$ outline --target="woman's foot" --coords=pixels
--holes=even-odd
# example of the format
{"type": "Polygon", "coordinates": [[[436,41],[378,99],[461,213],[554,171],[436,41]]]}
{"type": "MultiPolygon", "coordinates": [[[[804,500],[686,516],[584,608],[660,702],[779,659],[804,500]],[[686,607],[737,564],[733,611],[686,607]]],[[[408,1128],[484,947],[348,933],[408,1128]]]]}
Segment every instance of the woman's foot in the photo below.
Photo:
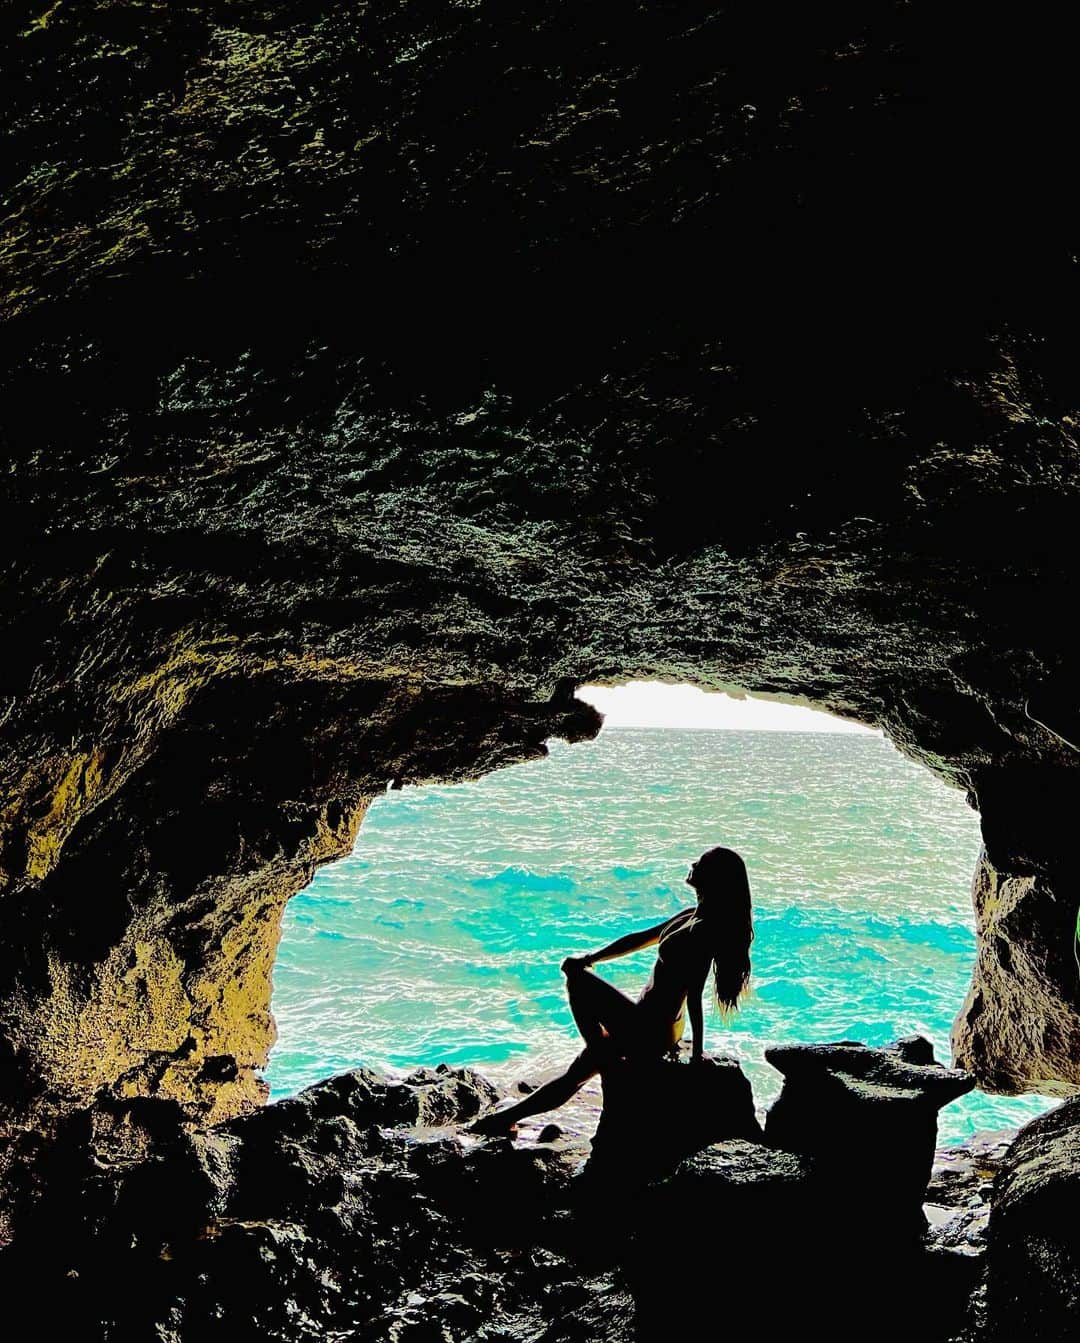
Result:
{"type": "Polygon", "coordinates": [[[516,1132],[517,1125],[515,1119],[507,1117],[507,1109],[489,1111],[466,1126],[464,1131],[481,1136],[503,1136],[516,1132]]]}

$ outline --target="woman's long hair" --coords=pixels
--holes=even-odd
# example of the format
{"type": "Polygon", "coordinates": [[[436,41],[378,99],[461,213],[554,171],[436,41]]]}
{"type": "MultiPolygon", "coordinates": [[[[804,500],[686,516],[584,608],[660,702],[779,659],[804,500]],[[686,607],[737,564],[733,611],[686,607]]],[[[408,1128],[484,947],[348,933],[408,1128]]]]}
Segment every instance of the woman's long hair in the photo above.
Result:
{"type": "Polygon", "coordinates": [[[727,1019],[737,1010],[740,1000],[748,993],[751,969],[749,952],[754,936],[750,885],[744,862],[734,850],[719,846],[706,851],[695,864],[693,885],[698,894],[699,904],[695,919],[707,927],[712,949],[713,983],[716,1004],[722,1017],[727,1019]]]}

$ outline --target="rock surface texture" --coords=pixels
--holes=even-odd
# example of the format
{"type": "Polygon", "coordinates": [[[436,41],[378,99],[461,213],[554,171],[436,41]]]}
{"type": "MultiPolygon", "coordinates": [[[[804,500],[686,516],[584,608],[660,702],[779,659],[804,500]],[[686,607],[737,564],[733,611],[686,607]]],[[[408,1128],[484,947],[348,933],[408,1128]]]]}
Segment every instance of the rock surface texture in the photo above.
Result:
{"type": "Polygon", "coordinates": [[[734,1139],[761,1141],[762,1137],[749,1080],[734,1057],[705,1055],[699,1063],[691,1063],[689,1046],[682,1047],[682,1061],[629,1062],[621,1059],[602,1070],[603,1109],[592,1140],[588,1172],[592,1179],[624,1182],[632,1171],[641,1181],[669,1173],[682,1159],[719,1141],[734,1139]]]}
{"type": "Polygon", "coordinates": [[[265,1339],[285,1343],[331,1338],[456,1343],[460,1340],[535,1335],[546,1323],[552,1339],[618,1338],[612,1322],[632,1315],[632,1302],[610,1277],[616,1260],[609,1252],[602,1265],[584,1268],[570,1216],[570,1185],[588,1150],[557,1142],[524,1146],[464,1139],[455,1128],[493,1098],[495,1089],[469,1070],[425,1069],[396,1084],[367,1068],[327,1080],[294,1097],[209,1130],[184,1122],[178,1106],[165,1101],[136,1102],[118,1111],[117,1121],[154,1129],[143,1157],[110,1163],[101,1133],[71,1132],[34,1219],[0,1262],[0,1281],[14,1300],[25,1274],[48,1275],[42,1298],[42,1329],[92,1340],[265,1339]]]}
{"type": "Polygon", "coordinates": [[[1027,1089],[1049,1096],[1074,1095],[1076,1059],[1080,1058],[1080,1021],[1073,982],[1080,983],[1079,944],[1075,941],[1078,913],[1072,898],[1072,865],[1070,857],[1051,859],[1042,871],[1014,874],[998,869],[984,851],[979,860],[972,888],[980,934],[977,959],[972,984],[953,1029],[953,1050],[956,1060],[975,1075],[983,1088],[1007,1093],[1027,1089]]]}
{"type": "MultiPolygon", "coordinates": [[[[71,1121],[52,1149],[47,1189],[0,1262],[0,1289],[13,1301],[33,1277],[41,1333],[103,1343],[260,1339],[273,1343],[497,1343],[524,1339],[555,1343],[659,1343],[708,1319],[723,1327],[750,1311],[761,1339],[782,1339],[796,1329],[855,1342],[882,1311],[882,1262],[890,1267],[889,1319],[929,1343],[950,1343],[964,1326],[984,1249],[986,1168],[999,1154],[976,1149],[948,1152],[934,1188],[936,1237],[921,1245],[896,1236],[887,1218],[837,1202],[812,1158],[739,1138],[709,1144],[657,1175],[648,1158],[661,1136],[644,1128],[618,1179],[588,1177],[588,1142],[549,1135],[546,1141],[471,1138],[461,1126],[496,1097],[495,1088],[471,1070],[439,1067],[393,1081],[368,1068],[326,1080],[292,1098],[210,1128],[190,1122],[175,1102],[141,1099],[98,1108],[95,1127],[71,1121]],[[143,1151],[131,1154],[137,1130],[143,1151]]],[[[851,1170],[872,1183],[898,1153],[888,1146],[851,1152],[851,1170]]]]}
{"type": "Polygon", "coordinates": [[[588,679],[657,676],[792,696],[882,727],[901,749],[968,793],[983,814],[986,852],[977,883],[983,943],[957,1054],[987,1087],[1071,1091],[1080,1086],[1080,981],[1070,958],[1080,730],[1071,611],[1077,577],[1077,266],[1070,198],[1076,112],[1064,15],[890,0],[805,6],[626,3],[506,0],[404,4],[11,0],[0,19],[5,112],[0,543],[0,1124],[15,1192],[68,1123],[102,1124],[127,1101],[174,1103],[199,1123],[244,1114],[262,1098],[258,1072],[273,1039],[269,980],[282,906],[320,864],[348,851],[368,800],[391,782],[467,778],[598,729],[571,690],[588,679]]]}
{"type": "Polygon", "coordinates": [[[922,1208],[937,1146],[937,1118],[940,1108],[974,1088],[974,1079],[964,1072],[936,1065],[931,1044],[921,1037],[911,1037],[883,1050],[852,1042],[767,1048],[765,1058],[785,1076],[783,1090],[766,1115],[765,1140],[771,1145],[811,1158],[815,1177],[828,1189],[837,1217],[846,1221],[877,1219],[881,1235],[920,1238],[927,1228],[922,1208]],[[887,1163],[876,1160],[881,1151],[889,1151],[887,1163]]]}
{"type": "MultiPolygon", "coordinates": [[[[857,1343],[873,1327],[890,1337],[959,1341],[976,1316],[971,1303],[979,1281],[984,1246],[979,1233],[960,1213],[940,1218],[937,1232],[918,1240],[870,1198],[854,1201],[829,1180],[833,1172],[813,1157],[735,1139],[718,1143],[683,1161],[673,1173],[649,1187],[621,1214],[632,1230],[623,1257],[623,1273],[635,1303],[637,1336],[644,1343],[661,1343],[707,1325],[718,1332],[746,1319],[769,1342],[797,1336],[823,1336],[857,1343]]],[[[904,1150],[881,1145],[872,1153],[856,1145],[849,1154],[844,1183],[849,1188],[861,1179],[869,1189],[886,1176],[894,1156],[904,1161],[904,1150]]],[[[967,1172],[952,1184],[951,1197],[979,1197],[979,1182],[967,1172]]]]}
{"type": "Polygon", "coordinates": [[[1080,1308],[1080,1230],[1075,1213],[1080,1186],[1080,1104],[1072,1100],[1027,1124],[1007,1151],[995,1183],[987,1241],[985,1304],[986,1336],[991,1340],[1026,1337],[1057,1343],[1076,1337],[1080,1308]]]}

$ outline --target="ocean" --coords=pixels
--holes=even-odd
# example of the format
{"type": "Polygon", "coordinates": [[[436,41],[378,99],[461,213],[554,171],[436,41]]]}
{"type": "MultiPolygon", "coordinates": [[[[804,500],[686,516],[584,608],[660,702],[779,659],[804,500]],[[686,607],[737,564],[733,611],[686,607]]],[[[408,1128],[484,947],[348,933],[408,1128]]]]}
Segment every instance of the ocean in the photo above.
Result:
{"type": "MultiPolygon", "coordinates": [[[[549,757],[498,771],[473,784],[402,788],[373,802],[352,855],[320,870],[312,884],[288,905],[274,978],[273,1005],[280,1033],[266,1073],[273,1100],[333,1073],[364,1064],[396,1070],[441,1062],[472,1065],[501,1082],[543,1080],[581,1048],[565,1000],[560,962],[660,920],[695,901],[684,881],[690,861],[716,843],[739,850],[746,862],[754,898],[753,992],[726,1026],[706,1002],[706,1049],[736,1055],[751,1080],[759,1108],[775,1098],[782,1079],[762,1058],[768,1044],[854,1039],[878,1046],[917,1032],[933,1041],[939,1061],[948,1062],[949,1028],[965,994],[976,949],[969,886],[980,843],[978,819],[961,794],[903,757],[881,736],[810,732],[605,728],[593,743],[551,742],[549,757]]],[[[939,1122],[942,1143],[1024,1122],[1051,1104],[1041,1097],[999,1098],[975,1092],[945,1108],[939,1122]]],[[[598,972],[635,997],[648,976],[654,950],[599,965],[598,972]]]]}

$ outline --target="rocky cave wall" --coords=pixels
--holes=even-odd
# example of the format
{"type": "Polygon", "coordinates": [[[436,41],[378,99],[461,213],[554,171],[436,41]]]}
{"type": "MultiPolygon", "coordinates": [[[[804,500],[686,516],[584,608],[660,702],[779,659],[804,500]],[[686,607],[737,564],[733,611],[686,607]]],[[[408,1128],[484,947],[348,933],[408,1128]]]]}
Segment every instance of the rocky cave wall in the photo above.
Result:
{"type": "Polygon", "coordinates": [[[17,1149],[64,1112],[110,1095],[170,1097],[207,1121],[238,1113],[261,1097],[256,1074],[272,1041],[270,972],[283,904],[322,863],[349,850],[368,800],[393,781],[464,778],[542,752],[546,736],[590,737],[599,722],[571,693],[585,680],[658,676],[792,694],[883,728],[901,749],[970,794],[987,841],[974,886],[982,930],[976,979],[956,1030],[956,1058],[991,1089],[1071,1092],[1080,1084],[1080,981],[1071,951],[1077,905],[1072,838],[1080,730],[1070,618],[1077,574],[1077,271],[1066,198],[1075,123],[1063,39],[1036,10],[1021,21],[925,0],[817,5],[506,2],[264,4],[13,0],[1,20],[10,132],[4,165],[3,438],[0,750],[0,1113],[17,1149]]]}

